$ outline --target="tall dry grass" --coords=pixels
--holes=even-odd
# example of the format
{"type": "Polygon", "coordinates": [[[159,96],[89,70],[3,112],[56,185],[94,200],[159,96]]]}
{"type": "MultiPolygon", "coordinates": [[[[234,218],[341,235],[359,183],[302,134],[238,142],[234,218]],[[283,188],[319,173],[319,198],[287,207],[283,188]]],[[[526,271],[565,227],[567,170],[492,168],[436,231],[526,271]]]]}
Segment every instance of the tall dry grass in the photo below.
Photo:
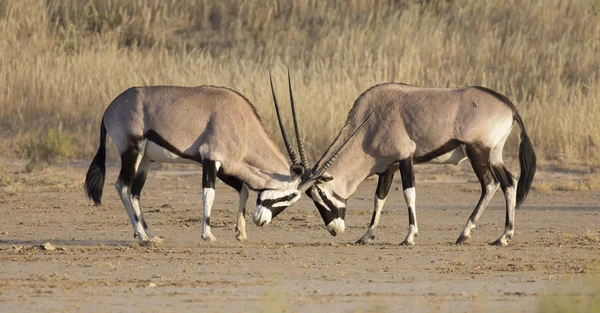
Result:
{"type": "Polygon", "coordinates": [[[516,103],[537,149],[544,159],[599,162],[600,153],[600,0],[480,0],[315,1],[299,0],[213,1],[107,0],[1,0],[0,5],[0,127],[4,154],[12,154],[31,138],[61,126],[77,145],[75,155],[88,158],[96,150],[99,123],[103,111],[113,98],[129,86],[161,84],[186,85],[214,84],[232,87],[245,95],[254,103],[274,138],[279,138],[268,86],[268,69],[273,69],[281,99],[285,99],[285,64],[290,66],[304,136],[314,157],[324,150],[343,123],[348,110],[361,92],[374,84],[393,81],[425,86],[485,85],[505,94],[516,103]]]}

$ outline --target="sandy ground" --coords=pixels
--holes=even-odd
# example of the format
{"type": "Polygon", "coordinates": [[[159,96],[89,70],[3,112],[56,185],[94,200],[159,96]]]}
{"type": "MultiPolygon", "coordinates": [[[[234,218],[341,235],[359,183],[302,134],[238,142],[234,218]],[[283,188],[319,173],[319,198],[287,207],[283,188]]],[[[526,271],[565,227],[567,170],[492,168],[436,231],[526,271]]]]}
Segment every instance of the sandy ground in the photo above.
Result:
{"type": "MultiPolygon", "coordinates": [[[[250,221],[247,227],[249,242],[239,243],[235,240],[234,223],[238,194],[219,182],[217,195],[211,218],[217,242],[212,244],[200,241],[201,201],[201,174],[197,168],[159,170],[151,172],[142,196],[142,205],[151,230],[166,239],[162,247],[140,247],[132,236],[132,228],[113,186],[118,170],[110,166],[102,206],[96,207],[84,196],[82,188],[87,162],[55,167],[30,174],[19,173],[20,164],[4,162],[0,203],[0,312],[282,312],[532,312],[548,301],[571,301],[583,307],[600,298],[600,191],[533,191],[516,216],[516,235],[508,247],[494,247],[487,245],[501,235],[504,222],[503,196],[497,193],[468,244],[458,246],[454,243],[479,197],[478,184],[467,163],[459,167],[417,166],[417,214],[420,232],[413,247],[399,246],[406,233],[408,219],[398,180],[394,185],[383,212],[375,243],[366,247],[351,244],[363,234],[370,220],[376,179],[366,180],[349,202],[345,234],[332,238],[323,228],[317,210],[306,197],[280,215],[271,225],[259,229],[250,221]],[[44,250],[39,244],[51,243],[57,250],[44,250]]],[[[542,172],[538,176],[538,182],[577,177],[577,173],[542,172]]],[[[249,213],[254,209],[255,193],[248,202],[249,213]]]]}

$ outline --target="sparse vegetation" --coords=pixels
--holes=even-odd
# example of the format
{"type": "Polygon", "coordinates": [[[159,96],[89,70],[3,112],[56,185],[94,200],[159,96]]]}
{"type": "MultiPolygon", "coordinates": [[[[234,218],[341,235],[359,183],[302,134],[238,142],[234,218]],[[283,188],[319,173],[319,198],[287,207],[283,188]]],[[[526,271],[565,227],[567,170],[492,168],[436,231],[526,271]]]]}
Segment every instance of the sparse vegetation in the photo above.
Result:
{"type": "Polygon", "coordinates": [[[44,134],[32,135],[22,144],[21,151],[22,155],[36,163],[45,162],[52,165],[57,159],[73,157],[76,149],[70,135],[63,132],[61,126],[57,130],[51,128],[44,134]]]}
{"type": "Polygon", "coordinates": [[[600,190],[600,174],[595,172],[596,173],[592,173],[584,175],[579,179],[556,180],[535,182],[533,186],[533,190],[545,192],[556,190],[561,191],[589,190],[600,190]]]}

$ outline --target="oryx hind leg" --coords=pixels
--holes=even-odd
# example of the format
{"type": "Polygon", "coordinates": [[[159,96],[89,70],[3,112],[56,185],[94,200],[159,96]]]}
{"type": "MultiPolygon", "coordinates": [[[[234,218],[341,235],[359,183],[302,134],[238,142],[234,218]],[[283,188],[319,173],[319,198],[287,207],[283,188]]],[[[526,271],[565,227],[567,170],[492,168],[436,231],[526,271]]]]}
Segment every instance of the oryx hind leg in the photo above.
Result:
{"type": "Polygon", "coordinates": [[[383,206],[385,202],[393,181],[394,174],[398,169],[398,165],[399,164],[395,163],[384,173],[379,176],[376,192],[374,198],[374,209],[371,221],[369,226],[365,234],[361,238],[356,241],[356,244],[368,244],[372,243],[375,238],[375,230],[379,222],[380,217],[383,206]]]}
{"type": "Polygon", "coordinates": [[[145,242],[149,239],[141,220],[135,212],[134,206],[134,202],[132,194],[132,186],[139,166],[143,158],[143,145],[141,139],[131,139],[125,151],[121,155],[121,168],[115,187],[121,199],[134,230],[134,236],[141,242],[145,242]]]}
{"type": "Polygon", "coordinates": [[[481,196],[474,210],[467,221],[461,234],[457,240],[456,244],[462,243],[470,238],[477,222],[481,216],[498,188],[499,184],[495,179],[491,169],[490,160],[490,149],[470,145],[466,147],[467,155],[471,163],[473,169],[481,185],[481,196]]]}
{"type": "Polygon", "coordinates": [[[215,196],[215,184],[218,170],[220,166],[221,162],[205,159],[202,164],[203,169],[202,170],[203,208],[203,220],[201,236],[202,239],[211,242],[216,241],[216,238],[212,235],[210,227],[210,216],[215,196]]]}
{"type": "Polygon", "coordinates": [[[418,227],[416,215],[416,196],[415,181],[413,159],[410,157],[399,162],[399,169],[402,177],[403,193],[408,209],[409,224],[408,233],[405,239],[400,245],[415,245],[414,239],[418,234],[418,227]]]}
{"type": "Polygon", "coordinates": [[[516,193],[517,181],[512,173],[505,167],[502,156],[502,151],[505,143],[510,133],[510,128],[506,134],[493,148],[490,153],[490,168],[495,178],[499,183],[505,197],[506,210],[505,225],[505,229],[503,233],[492,245],[506,246],[508,242],[514,235],[515,210],[516,208],[516,193]]]}
{"type": "Polygon", "coordinates": [[[159,244],[163,242],[162,238],[155,236],[149,231],[148,225],[142,212],[140,204],[140,200],[141,192],[144,186],[147,176],[151,160],[145,152],[142,157],[133,180],[131,188],[132,201],[133,211],[135,219],[140,221],[148,238],[148,243],[159,244]]]}
{"type": "Polygon", "coordinates": [[[502,164],[493,164],[492,167],[493,172],[497,180],[499,181],[505,197],[506,210],[505,227],[503,234],[497,240],[492,243],[492,245],[502,246],[506,246],[508,242],[514,235],[515,207],[516,209],[516,191],[517,181],[509,170],[502,164]]]}

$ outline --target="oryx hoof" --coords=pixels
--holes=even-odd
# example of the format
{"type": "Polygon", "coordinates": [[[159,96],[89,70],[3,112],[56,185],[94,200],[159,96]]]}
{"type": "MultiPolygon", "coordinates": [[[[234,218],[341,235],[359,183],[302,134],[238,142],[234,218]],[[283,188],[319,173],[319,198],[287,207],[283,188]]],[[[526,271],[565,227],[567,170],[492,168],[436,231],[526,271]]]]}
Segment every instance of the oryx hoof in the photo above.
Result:
{"type": "Polygon", "coordinates": [[[245,242],[247,239],[247,237],[245,233],[241,234],[243,233],[237,233],[235,237],[237,241],[241,242],[245,242]]]}
{"type": "Polygon", "coordinates": [[[355,242],[355,244],[360,245],[365,245],[372,244],[375,238],[375,235],[372,235],[368,236],[364,236],[359,239],[355,242]]]}
{"type": "Polygon", "coordinates": [[[455,244],[458,244],[456,245],[463,243],[467,240],[470,239],[471,236],[466,236],[463,234],[462,233],[456,241],[455,244]]]}
{"type": "Polygon", "coordinates": [[[495,241],[489,244],[492,246],[501,246],[503,247],[508,245],[508,241],[506,239],[500,238],[495,241]]]}
{"type": "Polygon", "coordinates": [[[410,240],[406,239],[401,243],[400,244],[400,245],[405,246],[414,246],[415,244],[414,240],[410,240]]]}
{"type": "Polygon", "coordinates": [[[157,236],[156,236],[151,239],[147,239],[139,242],[141,246],[150,247],[155,247],[162,246],[164,243],[164,239],[157,236]]]}
{"type": "Polygon", "coordinates": [[[215,237],[211,234],[207,234],[209,235],[203,235],[202,234],[201,239],[208,242],[213,243],[217,241],[216,237],[215,237]]]}

